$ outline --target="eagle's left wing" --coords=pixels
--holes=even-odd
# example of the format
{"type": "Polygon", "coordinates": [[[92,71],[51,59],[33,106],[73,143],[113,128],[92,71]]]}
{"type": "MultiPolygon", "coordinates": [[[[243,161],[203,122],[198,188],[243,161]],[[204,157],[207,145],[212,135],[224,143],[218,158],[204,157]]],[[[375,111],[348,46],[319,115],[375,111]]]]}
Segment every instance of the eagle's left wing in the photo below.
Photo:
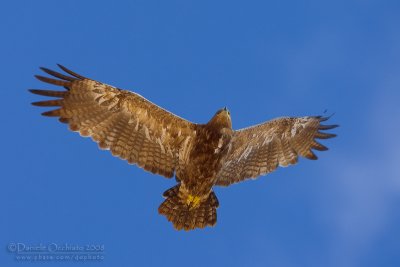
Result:
{"type": "Polygon", "coordinates": [[[109,149],[113,155],[126,160],[132,164],[136,164],[148,171],[168,177],[172,177],[179,166],[180,155],[185,153],[190,142],[196,134],[196,124],[181,118],[154,104],[138,94],[124,90],[84,77],[59,65],[69,76],[44,68],[42,70],[58,79],[39,76],[35,77],[44,82],[65,87],[64,91],[39,90],[35,89],[29,91],[35,94],[58,98],[54,100],[49,100],[31,103],[36,106],[57,107],[56,109],[42,113],[46,116],[58,117],[61,122],[68,123],[71,130],[78,132],[83,136],[88,136],[98,143],[101,149],[109,149]]]}
{"type": "Polygon", "coordinates": [[[218,175],[217,185],[225,186],[272,172],[279,166],[286,166],[297,163],[298,155],[314,160],[318,157],[313,153],[311,149],[323,151],[328,149],[314,139],[325,139],[335,137],[335,134],[321,132],[321,130],[328,130],[336,127],[339,125],[321,125],[321,122],[327,120],[329,117],[313,116],[311,117],[289,118],[281,118],[251,127],[235,131],[222,168],[218,175]]]}

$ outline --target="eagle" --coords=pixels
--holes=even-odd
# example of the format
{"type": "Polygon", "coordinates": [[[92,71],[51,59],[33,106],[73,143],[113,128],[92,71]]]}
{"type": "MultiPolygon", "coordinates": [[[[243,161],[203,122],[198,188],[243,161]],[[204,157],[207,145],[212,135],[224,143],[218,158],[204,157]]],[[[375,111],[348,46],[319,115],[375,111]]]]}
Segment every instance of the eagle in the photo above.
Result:
{"type": "Polygon", "coordinates": [[[70,129],[85,137],[90,137],[99,144],[100,149],[110,150],[113,155],[125,160],[130,164],[134,164],[149,172],[169,178],[175,177],[177,184],[163,193],[164,201],[158,208],[158,212],[166,217],[177,230],[190,230],[215,225],[217,220],[216,210],[219,206],[219,202],[213,190],[213,186],[226,186],[270,173],[279,167],[296,164],[299,156],[314,160],[318,159],[313,150],[323,151],[328,149],[315,140],[333,138],[336,134],[325,132],[338,126],[320,124],[330,118],[325,116],[283,117],[239,130],[232,129],[231,115],[227,107],[220,109],[206,124],[192,123],[158,106],[136,93],[114,87],[78,74],[58,64],[63,73],[44,68],[39,68],[52,77],[35,75],[39,81],[66,88],[58,91],[37,89],[30,89],[31,93],[54,98],[50,100],[31,103],[35,106],[57,108],[41,114],[45,116],[58,117],[60,122],[68,124],[70,129]]]}

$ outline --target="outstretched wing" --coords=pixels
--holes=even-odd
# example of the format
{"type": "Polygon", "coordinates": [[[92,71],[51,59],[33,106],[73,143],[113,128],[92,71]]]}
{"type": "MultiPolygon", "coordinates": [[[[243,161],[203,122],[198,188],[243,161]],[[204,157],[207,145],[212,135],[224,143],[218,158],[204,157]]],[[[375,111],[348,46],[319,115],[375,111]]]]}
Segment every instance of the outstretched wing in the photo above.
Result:
{"type": "Polygon", "coordinates": [[[89,136],[98,143],[100,148],[111,150],[112,154],[126,160],[132,164],[136,164],[148,171],[168,177],[172,177],[178,163],[178,155],[183,145],[187,145],[187,139],[195,134],[196,125],[173,114],[161,108],[135,93],[113,87],[81,76],[60,65],[58,66],[69,75],[65,75],[45,68],[40,68],[45,72],[59,79],[55,79],[41,76],[35,76],[44,82],[65,87],[65,91],[29,90],[35,94],[58,98],[58,99],[31,103],[36,106],[52,107],[56,106],[60,108],[42,113],[43,116],[58,117],[61,122],[68,123],[71,130],[79,132],[83,136],[89,136]]]}
{"type": "Polygon", "coordinates": [[[225,186],[242,181],[249,178],[254,178],[272,172],[279,166],[286,166],[297,163],[299,155],[316,161],[317,157],[311,149],[323,151],[328,149],[314,139],[325,139],[334,137],[337,135],[321,132],[321,130],[328,130],[336,127],[339,125],[321,125],[321,122],[327,120],[328,117],[315,116],[313,117],[289,118],[281,118],[248,128],[235,131],[223,166],[218,175],[217,185],[221,185],[225,186]]]}

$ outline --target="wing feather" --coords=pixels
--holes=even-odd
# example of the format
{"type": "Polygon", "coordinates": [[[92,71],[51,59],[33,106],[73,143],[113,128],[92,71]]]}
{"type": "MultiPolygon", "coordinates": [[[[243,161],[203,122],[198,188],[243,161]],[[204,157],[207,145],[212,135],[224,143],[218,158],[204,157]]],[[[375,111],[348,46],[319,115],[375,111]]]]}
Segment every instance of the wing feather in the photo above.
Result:
{"type": "Polygon", "coordinates": [[[323,151],[328,148],[317,142],[315,138],[324,139],[331,138],[337,136],[334,134],[326,133],[320,131],[331,130],[339,125],[321,125],[321,122],[326,121],[330,117],[312,116],[313,117],[289,118],[281,118],[270,121],[266,123],[235,131],[234,135],[231,142],[231,147],[227,154],[225,161],[218,175],[217,185],[221,185],[225,186],[272,172],[279,166],[289,166],[297,163],[299,156],[314,160],[318,157],[313,153],[312,149],[323,151]]]}
{"type": "Polygon", "coordinates": [[[175,115],[156,105],[135,93],[113,87],[109,85],[86,78],[60,65],[59,66],[67,75],[45,68],[41,68],[44,72],[58,79],[35,75],[39,80],[51,84],[65,87],[68,91],[57,91],[34,89],[30,90],[33,94],[59,98],[54,100],[40,101],[31,104],[38,106],[51,107],[56,106],[61,108],[41,113],[45,116],[58,117],[61,122],[68,123],[71,130],[79,132],[83,136],[88,136],[98,143],[100,148],[110,150],[112,154],[126,160],[131,164],[136,164],[148,171],[168,177],[172,177],[179,161],[177,159],[180,153],[182,143],[176,142],[177,137],[183,138],[195,134],[196,125],[175,115]]]}

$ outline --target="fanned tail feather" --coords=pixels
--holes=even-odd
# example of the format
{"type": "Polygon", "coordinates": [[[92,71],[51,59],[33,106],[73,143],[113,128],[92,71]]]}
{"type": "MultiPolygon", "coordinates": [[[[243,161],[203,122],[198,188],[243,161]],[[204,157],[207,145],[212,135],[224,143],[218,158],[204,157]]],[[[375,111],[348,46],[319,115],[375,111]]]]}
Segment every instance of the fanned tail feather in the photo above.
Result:
{"type": "Polygon", "coordinates": [[[165,191],[163,195],[166,199],[158,208],[159,213],[165,215],[168,221],[172,222],[176,230],[181,230],[183,229],[187,231],[197,228],[203,228],[206,226],[215,226],[217,219],[216,209],[219,205],[218,200],[214,192],[210,192],[209,197],[205,200],[200,203],[198,207],[194,208],[189,207],[181,197],[180,198],[179,189],[180,185],[179,184],[174,187],[170,188],[169,190],[165,191]]]}

